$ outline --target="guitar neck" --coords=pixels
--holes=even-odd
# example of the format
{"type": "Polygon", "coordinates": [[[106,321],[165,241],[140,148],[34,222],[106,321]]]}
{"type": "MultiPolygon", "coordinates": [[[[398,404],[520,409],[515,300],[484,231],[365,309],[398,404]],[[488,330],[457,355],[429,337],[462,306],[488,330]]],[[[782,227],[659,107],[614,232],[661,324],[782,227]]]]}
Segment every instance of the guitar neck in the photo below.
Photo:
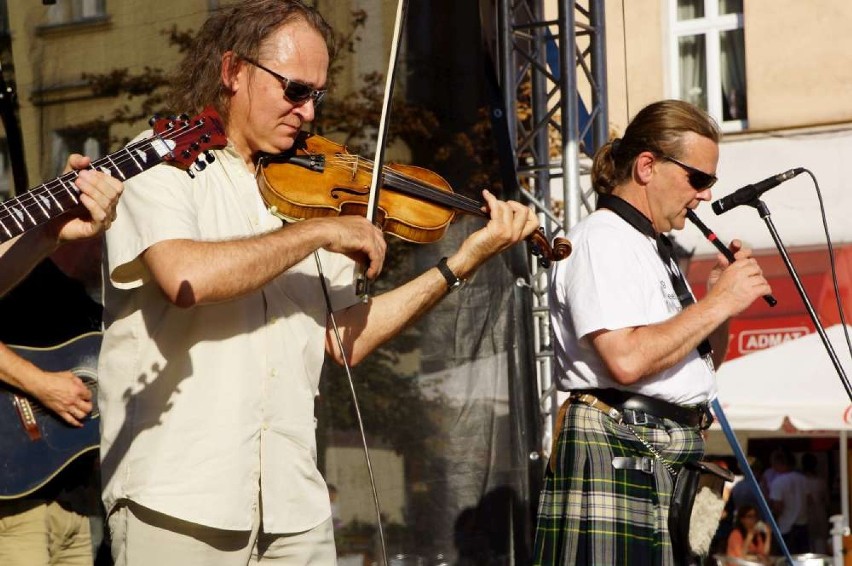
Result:
{"type": "MultiPolygon", "coordinates": [[[[0,204],[0,243],[7,241],[49,221],[79,206],[80,202],[80,192],[74,182],[79,174],[75,171],[71,171],[43,184],[31,189],[22,195],[0,204]]],[[[174,147],[174,142],[155,136],[132,143],[118,151],[92,162],[90,168],[105,172],[124,181],[158,164],[174,147]]]]}

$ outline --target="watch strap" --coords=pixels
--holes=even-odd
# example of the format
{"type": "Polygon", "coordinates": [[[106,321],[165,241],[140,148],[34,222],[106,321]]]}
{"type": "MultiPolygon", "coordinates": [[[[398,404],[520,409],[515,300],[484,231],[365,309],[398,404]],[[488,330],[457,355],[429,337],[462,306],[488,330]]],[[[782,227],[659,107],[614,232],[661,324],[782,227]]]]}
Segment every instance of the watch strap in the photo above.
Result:
{"type": "Polygon", "coordinates": [[[447,264],[447,257],[442,257],[439,261],[436,266],[446,281],[449,290],[452,291],[457,289],[464,285],[465,281],[456,275],[447,264]]]}

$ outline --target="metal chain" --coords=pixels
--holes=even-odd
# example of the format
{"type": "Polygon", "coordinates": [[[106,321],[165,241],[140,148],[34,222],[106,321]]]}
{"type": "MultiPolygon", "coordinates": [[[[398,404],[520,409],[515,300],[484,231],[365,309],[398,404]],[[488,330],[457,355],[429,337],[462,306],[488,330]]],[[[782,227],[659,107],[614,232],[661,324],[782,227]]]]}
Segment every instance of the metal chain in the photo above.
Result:
{"type": "Polygon", "coordinates": [[[679,472],[674,470],[670,463],[665,460],[657,449],[655,449],[652,445],[636,432],[636,430],[630,425],[622,421],[621,424],[625,426],[653,455],[669,472],[674,480],[679,472]]]}

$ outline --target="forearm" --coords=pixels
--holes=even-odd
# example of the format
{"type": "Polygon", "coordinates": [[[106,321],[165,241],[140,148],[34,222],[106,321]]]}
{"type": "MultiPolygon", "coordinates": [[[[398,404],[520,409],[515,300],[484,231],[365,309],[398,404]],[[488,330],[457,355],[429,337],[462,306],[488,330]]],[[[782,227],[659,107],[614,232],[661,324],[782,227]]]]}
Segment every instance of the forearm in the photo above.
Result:
{"type": "Polygon", "coordinates": [[[0,380],[27,394],[52,411],[69,424],[77,427],[82,426],[81,420],[92,411],[92,393],[80,379],[70,371],[56,372],[46,372],[21,357],[4,345],[0,343],[0,380]]]}
{"type": "MultiPolygon", "coordinates": [[[[416,278],[401,286],[373,298],[367,303],[360,303],[336,313],[335,317],[349,364],[354,365],[360,362],[370,353],[416,321],[448,294],[448,283],[437,268],[431,268],[416,278]]],[[[469,279],[477,265],[458,254],[448,259],[448,266],[460,279],[469,279]]],[[[327,339],[327,352],[340,364],[343,359],[331,324],[329,321],[327,339]]]]}
{"type": "Polygon", "coordinates": [[[40,369],[28,361],[22,358],[4,344],[0,343],[0,380],[23,392],[35,397],[40,397],[41,393],[41,381],[44,375],[40,369]]]}
{"type": "Polygon", "coordinates": [[[39,227],[0,245],[0,256],[2,256],[2,269],[0,269],[0,296],[4,295],[26,276],[37,264],[52,253],[59,246],[55,235],[49,231],[47,227],[44,225],[39,227]]]}
{"type": "Polygon", "coordinates": [[[212,242],[188,240],[167,240],[154,245],[143,253],[143,260],[170,301],[179,306],[186,307],[228,300],[254,292],[328,242],[320,223],[304,221],[269,233],[237,240],[212,242]]]}
{"type": "MultiPolygon", "coordinates": [[[[353,306],[338,314],[337,319],[349,363],[355,364],[410,324],[418,319],[449,292],[447,281],[437,268],[432,268],[405,285],[376,297],[368,303],[353,306]]],[[[461,279],[469,279],[478,268],[490,258],[522,240],[538,228],[538,221],[530,209],[516,202],[504,202],[497,200],[489,191],[482,191],[489,208],[490,219],[484,227],[468,236],[456,252],[448,258],[447,265],[454,275],[461,279]]],[[[340,363],[343,359],[329,323],[326,350],[340,363]]]]}
{"type": "Polygon", "coordinates": [[[592,342],[616,381],[625,384],[630,384],[670,368],[682,360],[727,320],[729,315],[724,303],[713,297],[708,297],[703,300],[686,308],[677,315],[660,323],[620,330],[601,332],[592,337],[592,342]]]}

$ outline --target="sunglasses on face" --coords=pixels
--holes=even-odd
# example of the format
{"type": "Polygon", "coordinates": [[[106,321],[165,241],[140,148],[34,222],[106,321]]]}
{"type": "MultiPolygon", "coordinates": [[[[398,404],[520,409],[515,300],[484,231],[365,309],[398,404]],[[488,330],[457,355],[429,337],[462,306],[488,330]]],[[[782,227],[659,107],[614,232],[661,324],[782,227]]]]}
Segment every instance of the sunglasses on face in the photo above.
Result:
{"type": "Polygon", "coordinates": [[[315,89],[311,86],[283,76],[253,60],[244,56],[240,56],[240,58],[254,66],[270,74],[280,82],[283,89],[283,94],[285,98],[292,103],[297,104],[301,104],[309,99],[313,100],[315,106],[320,104],[327,92],[327,89],[315,89]]]}
{"type": "Polygon", "coordinates": [[[679,166],[687,172],[688,181],[691,187],[697,191],[702,191],[710,188],[717,182],[717,177],[688,165],[678,160],[666,155],[662,155],[662,158],[679,166]]]}

